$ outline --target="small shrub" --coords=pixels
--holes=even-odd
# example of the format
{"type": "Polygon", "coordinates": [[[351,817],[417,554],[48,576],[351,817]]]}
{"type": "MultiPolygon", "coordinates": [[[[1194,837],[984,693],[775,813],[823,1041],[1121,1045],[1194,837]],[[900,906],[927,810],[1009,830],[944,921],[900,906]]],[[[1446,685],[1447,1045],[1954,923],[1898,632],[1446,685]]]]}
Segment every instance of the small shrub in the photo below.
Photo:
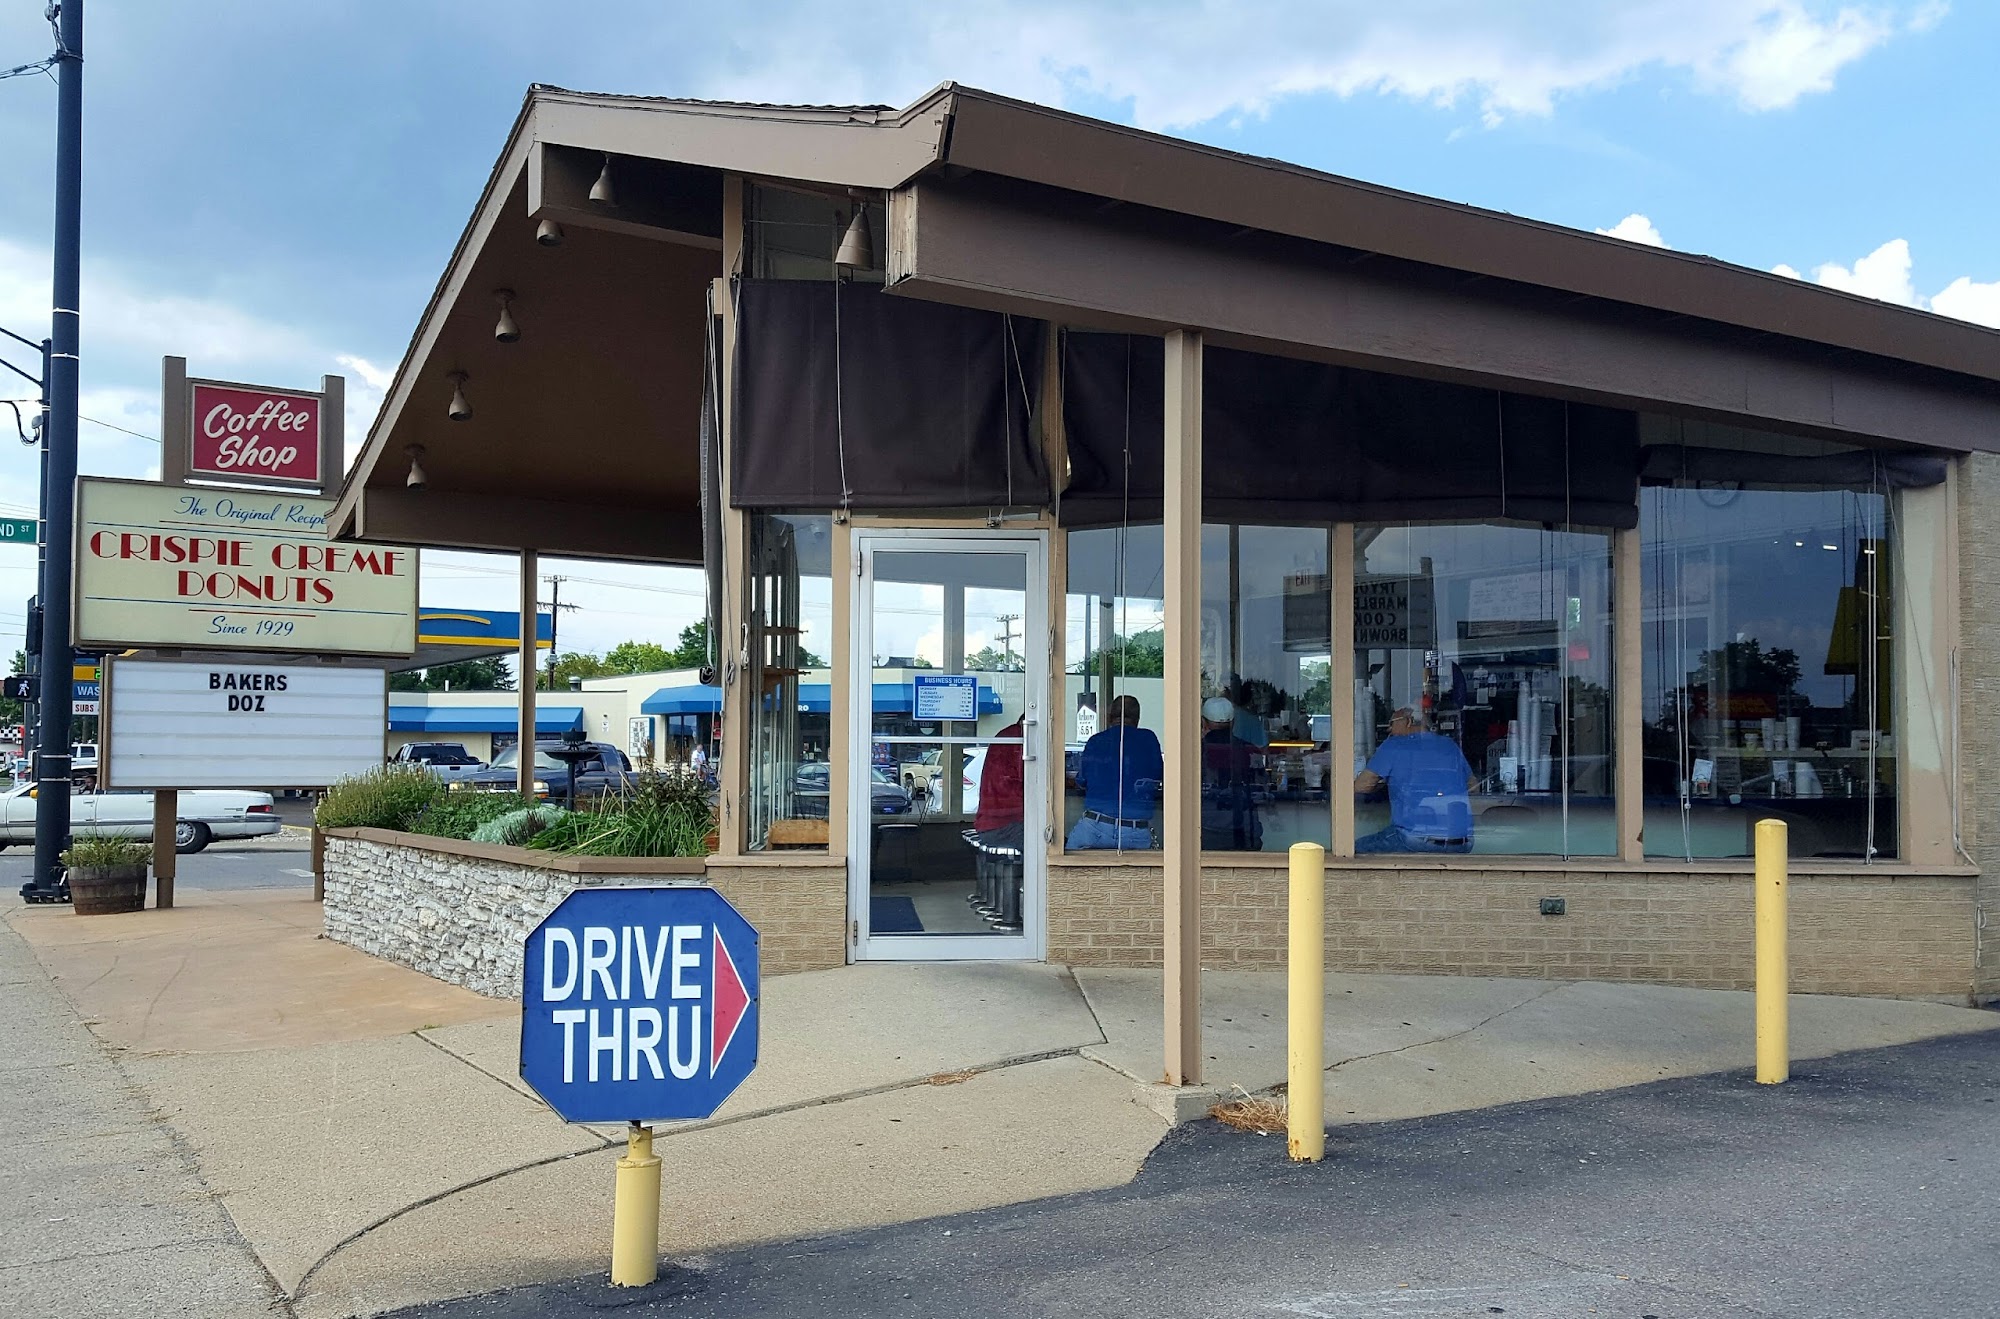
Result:
{"type": "Polygon", "coordinates": [[[403,831],[411,828],[446,794],[443,782],[421,766],[409,765],[382,765],[335,783],[315,810],[315,822],[320,828],[367,827],[403,831]]]}
{"type": "Polygon", "coordinates": [[[414,823],[412,831],[426,836],[470,840],[480,827],[503,816],[523,812],[535,804],[517,793],[458,791],[445,793],[414,823]]]}
{"type": "Polygon", "coordinates": [[[75,837],[70,847],[60,853],[60,859],[66,867],[87,868],[141,865],[151,864],[154,850],[149,842],[125,836],[98,834],[81,834],[75,837]]]}
{"type": "Polygon", "coordinates": [[[571,814],[558,806],[545,803],[524,807],[519,804],[519,799],[514,799],[515,808],[488,820],[471,831],[470,841],[521,846],[527,843],[515,839],[530,840],[541,831],[557,826],[571,814]]]}
{"type": "Polygon", "coordinates": [[[560,825],[535,836],[530,845],[535,848],[583,855],[635,857],[696,857],[706,855],[705,837],[716,825],[707,785],[689,775],[645,775],[627,793],[601,801],[592,809],[575,812],[560,825]]]}

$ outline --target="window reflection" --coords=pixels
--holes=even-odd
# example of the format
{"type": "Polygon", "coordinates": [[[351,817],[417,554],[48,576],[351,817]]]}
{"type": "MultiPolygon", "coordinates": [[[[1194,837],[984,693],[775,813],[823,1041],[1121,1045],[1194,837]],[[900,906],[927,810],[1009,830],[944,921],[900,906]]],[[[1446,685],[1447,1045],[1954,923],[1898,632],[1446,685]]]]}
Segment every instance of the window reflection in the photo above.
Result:
{"type": "Polygon", "coordinates": [[[1355,600],[1357,849],[1366,852],[1610,855],[1615,849],[1610,572],[1610,537],[1603,533],[1496,524],[1400,524],[1357,526],[1355,600]]]}
{"type": "Polygon", "coordinates": [[[1068,850],[1142,850],[1156,848],[1162,758],[1157,733],[1164,715],[1164,607],[1162,531],[1157,523],[1069,532],[1067,546],[1065,701],[1058,715],[1065,724],[1065,807],[1061,835],[1068,850]]]}
{"type": "MultiPolygon", "coordinates": [[[[773,823],[826,819],[824,780],[803,772],[807,766],[825,763],[830,751],[829,703],[825,651],[831,636],[830,517],[757,514],[748,519],[746,616],[750,645],[743,681],[752,696],[749,724],[751,747],[745,845],[754,852],[769,845],[773,823]]],[[[811,826],[788,836],[811,838],[814,846],[825,847],[825,831],[811,826]]],[[[736,749],[724,746],[720,755],[736,754],[736,749]]]]}
{"type": "Polygon", "coordinates": [[[1201,847],[1211,851],[1281,851],[1300,841],[1330,845],[1329,752],[1331,738],[1329,534],[1325,528],[1228,525],[1205,525],[1202,532],[1201,673],[1201,847]]]}
{"type": "MultiPolygon", "coordinates": [[[[1897,748],[1891,730],[1891,557],[1886,494],[1865,485],[1842,488],[1762,488],[1737,481],[1678,481],[1646,487],[1641,498],[1644,583],[1645,848],[1647,855],[1690,858],[1752,856],[1756,819],[1785,819],[1792,856],[1867,858],[1896,856],[1897,748]]],[[[1833,447],[1765,436],[1766,446],[1819,453],[1833,447]]]]}

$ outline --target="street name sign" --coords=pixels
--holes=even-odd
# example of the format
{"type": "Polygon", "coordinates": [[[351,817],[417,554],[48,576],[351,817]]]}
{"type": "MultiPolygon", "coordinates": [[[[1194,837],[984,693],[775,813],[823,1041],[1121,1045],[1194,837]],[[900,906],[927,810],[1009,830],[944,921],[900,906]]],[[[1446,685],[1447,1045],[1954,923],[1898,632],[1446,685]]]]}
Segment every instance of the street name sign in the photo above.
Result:
{"type": "Polygon", "coordinates": [[[19,544],[31,546],[37,544],[38,524],[37,519],[8,517],[0,519],[0,544],[19,544]]]}
{"type": "Polygon", "coordinates": [[[758,1041],[758,935],[748,922],[713,888],[690,886],[585,888],[571,892],[533,931],[525,943],[520,1065],[522,1079],[566,1121],[599,1123],[697,1119],[711,1116],[756,1066],[758,1041]]]}

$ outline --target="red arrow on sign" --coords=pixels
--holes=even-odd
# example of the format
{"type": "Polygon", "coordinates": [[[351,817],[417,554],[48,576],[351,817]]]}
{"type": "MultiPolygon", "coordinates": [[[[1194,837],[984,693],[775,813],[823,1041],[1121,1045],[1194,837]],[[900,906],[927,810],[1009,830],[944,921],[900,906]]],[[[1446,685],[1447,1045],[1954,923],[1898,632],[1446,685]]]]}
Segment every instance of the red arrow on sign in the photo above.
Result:
{"type": "Polygon", "coordinates": [[[746,988],[718,930],[714,934],[714,983],[711,1026],[712,1052],[710,1074],[714,1074],[731,1043],[746,1013],[750,1001],[746,988]]]}

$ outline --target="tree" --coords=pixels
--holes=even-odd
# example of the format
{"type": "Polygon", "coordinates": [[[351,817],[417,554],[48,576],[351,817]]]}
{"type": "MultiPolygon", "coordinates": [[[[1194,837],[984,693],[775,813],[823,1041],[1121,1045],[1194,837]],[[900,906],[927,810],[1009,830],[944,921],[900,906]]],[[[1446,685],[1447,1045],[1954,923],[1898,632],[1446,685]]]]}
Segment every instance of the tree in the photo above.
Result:
{"type": "MultiPolygon", "coordinates": [[[[24,713],[22,701],[11,698],[0,698],[0,723],[11,726],[22,722],[24,713]]],[[[16,676],[24,674],[27,668],[27,658],[24,650],[17,650],[14,655],[11,667],[8,671],[9,675],[16,676]]]]}
{"type": "Polygon", "coordinates": [[[412,670],[391,674],[389,686],[392,691],[418,692],[425,691],[511,691],[515,689],[515,681],[503,658],[497,656],[435,665],[423,670],[412,670]]]}
{"type": "Polygon", "coordinates": [[[619,674],[650,673],[689,666],[677,658],[679,651],[671,651],[655,642],[627,640],[610,649],[602,658],[607,671],[619,674]]]}
{"type": "Polygon", "coordinates": [[[1102,673],[1108,659],[1111,674],[1119,676],[1142,677],[1160,677],[1164,675],[1164,639],[1162,634],[1146,633],[1123,639],[1116,639],[1089,659],[1088,663],[1091,673],[1102,673]]]}
{"type": "Polygon", "coordinates": [[[967,671],[1008,672],[1018,672],[1024,670],[1024,661],[1010,652],[1004,653],[989,646],[966,658],[965,667],[967,671]]]}
{"type": "Polygon", "coordinates": [[[608,676],[614,673],[600,656],[589,652],[565,652],[556,658],[549,668],[551,690],[563,690],[567,687],[571,678],[587,679],[608,676]]]}

